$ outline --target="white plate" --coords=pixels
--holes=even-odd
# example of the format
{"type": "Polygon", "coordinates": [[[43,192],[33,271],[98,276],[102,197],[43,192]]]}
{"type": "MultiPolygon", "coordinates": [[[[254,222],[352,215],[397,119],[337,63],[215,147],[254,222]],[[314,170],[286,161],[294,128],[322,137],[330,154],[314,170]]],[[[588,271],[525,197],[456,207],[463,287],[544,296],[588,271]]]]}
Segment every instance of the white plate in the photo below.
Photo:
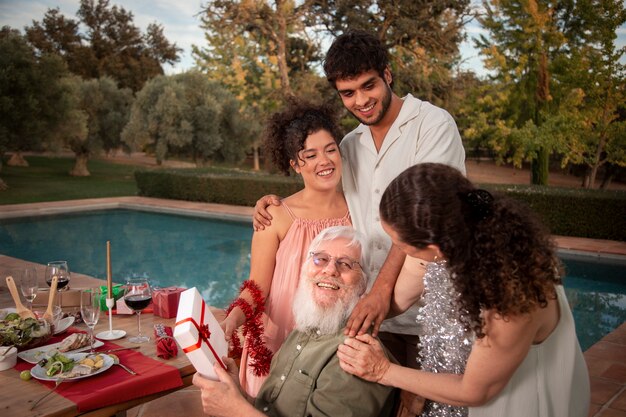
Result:
{"type": "Polygon", "coordinates": [[[59,320],[58,325],[55,329],[54,334],[58,334],[62,333],[68,329],[74,322],[75,321],[75,317],[73,316],[69,316],[59,320]]]}
{"type": "MultiPolygon", "coordinates": [[[[100,374],[110,368],[114,364],[114,360],[109,355],[103,354],[99,354],[102,356],[104,363],[102,367],[94,372],[90,374],[77,376],[69,378],[63,378],[63,380],[71,381],[85,378],[100,374]]],[[[46,369],[40,366],[41,365],[37,365],[31,369],[31,375],[35,378],[40,380],[49,381],[55,381],[60,378],[57,376],[50,376],[46,375],[46,369]]],[[[65,354],[63,355],[75,361],[79,361],[90,355],[89,353],[76,353],[74,354],[65,354]]]]}
{"type": "MultiPolygon", "coordinates": [[[[52,344],[38,347],[28,350],[24,351],[18,353],[18,357],[29,363],[34,364],[38,363],[42,359],[48,356],[48,353],[54,354],[61,342],[52,344]]],[[[90,344],[81,348],[67,352],[60,352],[65,355],[90,350],[90,344]]],[[[94,342],[94,348],[98,348],[104,344],[103,342],[96,339],[94,342]]]]}

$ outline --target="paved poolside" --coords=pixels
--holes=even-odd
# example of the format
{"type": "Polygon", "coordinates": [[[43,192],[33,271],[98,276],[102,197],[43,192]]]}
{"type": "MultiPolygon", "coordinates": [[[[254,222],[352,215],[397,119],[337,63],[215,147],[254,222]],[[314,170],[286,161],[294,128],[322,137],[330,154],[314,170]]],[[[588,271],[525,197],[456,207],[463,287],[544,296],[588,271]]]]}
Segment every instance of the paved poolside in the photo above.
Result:
{"type": "MultiPolygon", "coordinates": [[[[139,197],[111,198],[76,200],[0,206],[0,219],[34,215],[42,215],[85,210],[123,208],[154,211],[169,213],[187,213],[197,215],[215,216],[228,219],[250,219],[254,209],[247,207],[139,197]]],[[[592,391],[589,417],[626,417],[626,322],[590,348],[584,353],[590,374],[592,391]]],[[[202,408],[198,391],[195,387],[190,387],[128,411],[128,417],[151,417],[171,415],[202,416],[202,408]]],[[[622,242],[554,236],[559,248],[573,252],[593,253],[599,256],[626,256],[626,242],[622,242]]],[[[4,276],[4,272],[24,262],[24,261],[6,256],[0,254],[0,275],[4,276]]],[[[0,294],[7,289],[0,284],[0,294]]],[[[83,277],[86,281],[93,278],[83,277]]]]}

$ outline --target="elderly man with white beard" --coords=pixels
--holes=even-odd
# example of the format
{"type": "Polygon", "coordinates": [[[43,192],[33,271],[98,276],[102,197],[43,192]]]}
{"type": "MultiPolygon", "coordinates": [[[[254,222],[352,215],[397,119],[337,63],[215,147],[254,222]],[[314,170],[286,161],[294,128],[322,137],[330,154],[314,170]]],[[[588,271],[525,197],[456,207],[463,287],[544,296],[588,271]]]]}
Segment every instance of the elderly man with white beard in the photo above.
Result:
{"type": "Polygon", "coordinates": [[[304,416],[381,417],[390,415],[394,394],[390,388],[355,377],[341,370],[336,354],[337,348],[346,338],[343,331],[347,318],[366,288],[366,278],[360,266],[362,259],[362,246],[356,231],[351,227],[337,226],[324,229],[310,244],[309,255],[303,265],[300,280],[293,307],[295,328],[273,358],[269,376],[261,388],[254,405],[250,404],[243,395],[238,384],[238,370],[233,360],[225,357],[228,373],[216,364],[215,369],[220,381],[211,381],[196,374],[192,382],[200,388],[204,412],[212,416],[235,417],[265,416],[290,417],[304,416]]]}

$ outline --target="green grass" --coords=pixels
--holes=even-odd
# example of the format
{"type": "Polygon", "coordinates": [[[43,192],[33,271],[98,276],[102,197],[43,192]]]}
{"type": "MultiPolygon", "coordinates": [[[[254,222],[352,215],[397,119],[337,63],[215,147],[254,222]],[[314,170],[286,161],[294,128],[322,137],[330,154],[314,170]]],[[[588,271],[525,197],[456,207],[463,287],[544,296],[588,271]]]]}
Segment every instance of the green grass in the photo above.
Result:
{"type": "Polygon", "coordinates": [[[4,164],[0,172],[0,176],[9,187],[8,191],[0,191],[0,205],[38,202],[124,196],[133,196],[137,194],[137,189],[133,174],[136,167],[127,165],[109,163],[99,160],[90,160],[87,166],[92,176],[86,177],[73,177],[68,174],[74,164],[74,158],[27,156],[26,159],[30,165],[29,167],[10,167],[4,164]]]}

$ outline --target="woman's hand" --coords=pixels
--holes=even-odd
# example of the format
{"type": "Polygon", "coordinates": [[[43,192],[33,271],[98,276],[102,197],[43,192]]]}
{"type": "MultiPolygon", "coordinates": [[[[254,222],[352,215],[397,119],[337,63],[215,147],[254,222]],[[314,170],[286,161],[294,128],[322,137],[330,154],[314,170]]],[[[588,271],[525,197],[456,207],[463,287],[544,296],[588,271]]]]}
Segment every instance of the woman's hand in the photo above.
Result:
{"type": "Polygon", "coordinates": [[[349,373],[371,382],[380,382],[388,370],[391,364],[385,354],[379,341],[368,334],[359,335],[354,338],[347,338],[343,344],[339,345],[337,355],[340,361],[340,365],[343,370],[349,373]]]}
{"type": "Polygon", "coordinates": [[[219,323],[224,332],[226,341],[230,344],[232,336],[239,326],[236,310],[240,310],[236,307],[223,321],[219,323]]]}

